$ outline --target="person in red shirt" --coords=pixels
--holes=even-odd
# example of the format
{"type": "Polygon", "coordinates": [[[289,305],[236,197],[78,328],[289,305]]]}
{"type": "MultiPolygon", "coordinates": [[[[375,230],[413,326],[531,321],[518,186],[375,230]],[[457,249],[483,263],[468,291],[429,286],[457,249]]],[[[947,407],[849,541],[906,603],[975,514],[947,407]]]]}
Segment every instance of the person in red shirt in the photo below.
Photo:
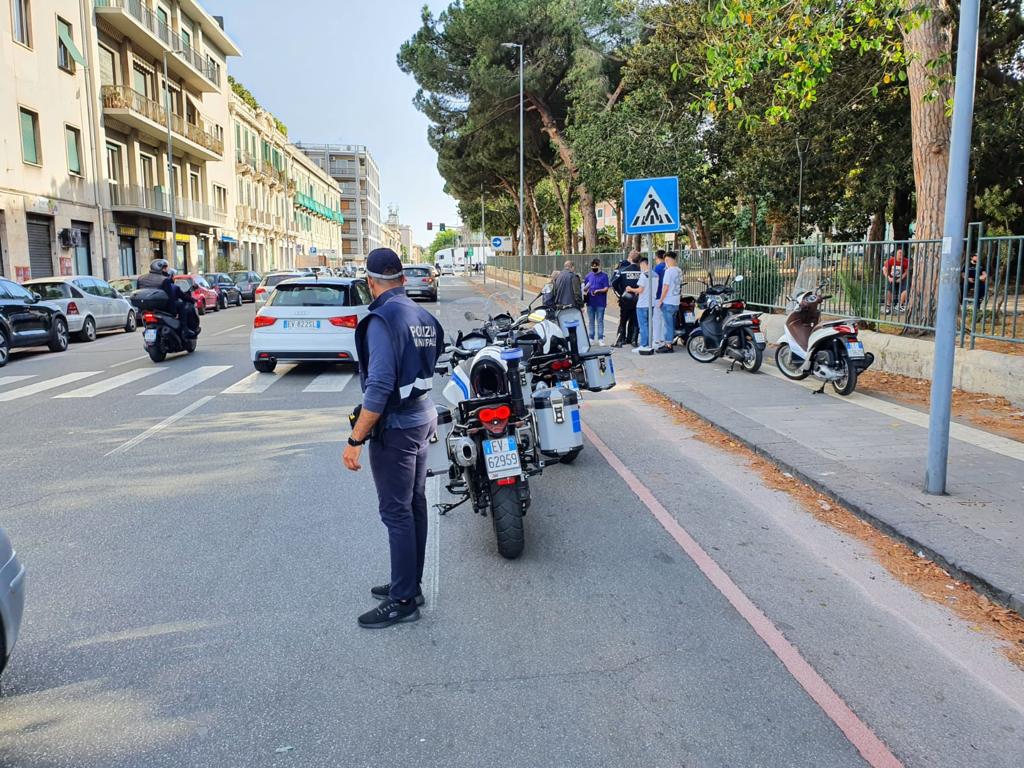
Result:
{"type": "Polygon", "coordinates": [[[911,260],[903,254],[903,249],[899,248],[884,264],[883,273],[888,283],[886,287],[886,298],[883,310],[884,314],[889,314],[893,311],[900,313],[906,312],[907,299],[911,276],[911,260]],[[897,298],[898,304],[893,306],[893,296],[897,298]]]}

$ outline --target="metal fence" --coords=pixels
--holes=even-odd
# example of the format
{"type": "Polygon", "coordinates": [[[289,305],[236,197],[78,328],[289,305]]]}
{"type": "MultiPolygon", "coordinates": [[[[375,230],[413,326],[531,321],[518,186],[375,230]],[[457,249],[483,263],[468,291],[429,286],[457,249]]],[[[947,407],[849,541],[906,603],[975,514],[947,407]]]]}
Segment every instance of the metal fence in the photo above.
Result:
{"type": "MultiPolygon", "coordinates": [[[[920,331],[933,332],[942,241],[893,241],[766,246],[684,250],[678,261],[684,275],[684,290],[697,294],[710,273],[718,280],[741,273],[745,278],[736,291],[751,305],[771,311],[785,310],[802,264],[808,258],[818,259],[822,279],[829,279],[830,300],[822,307],[825,314],[856,317],[880,330],[892,332],[920,331]]],[[[1024,276],[1024,236],[979,237],[973,227],[965,242],[957,339],[961,346],[974,347],[978,338],[1024,343],[1024,304],[1021,293],[1024,276]]],[[[550,276],[570,260],[583,275],[595,258],[609,274],[623,257],[621,253],[563,255],[551,254],[525,255],[525,272],[550,276]]],[[[515,254],[499,254],[489,260],[490,265],[519,272],[519,257],[515,254]]]]}

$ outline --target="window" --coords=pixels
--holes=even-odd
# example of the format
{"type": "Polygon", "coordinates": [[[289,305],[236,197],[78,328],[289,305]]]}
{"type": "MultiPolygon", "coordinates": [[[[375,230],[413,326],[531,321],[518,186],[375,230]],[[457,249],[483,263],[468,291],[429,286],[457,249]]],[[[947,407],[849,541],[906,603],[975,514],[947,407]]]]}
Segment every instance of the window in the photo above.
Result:
{"type": "Polygon", "coordinates": [[[149,155],[140,153],[140,186],[147,190],[152,190],[155,186],[155,158],[149,155]]]}
{"type": "Polygon", "coordinates": [[[222,186],[214,184],[213,187],[215,209],[219,212],[227,212],[227,189],[222,186]]]}
{"type": "Polygon", "coordinates": [[[604,208],[599,206],[596,210],[596,216],[599,220],[604,218],[604,208]]]}
{"type": "Polygon", "coordinates": [[[73,44],[72,31],[71,25],[64,19],[57,17],[57,27],[58,37],[57,41],[58,61],[58,67],[63,70],[69,73],[74,73],[75,69],[75,59],[72,53],[73,44]]]}
{"type": "Polygon", "coordinates": [[[122,148],[119,144],[107,143],[107,176],[110,184],[116,186],[121,184],[123,179],[122,166],[122,148]]]}
{"type": "Polygon", "coordinates": [[[152,90],[150,73],[136,64],[133,68],[133,89],[140,94],[147,98],[151,97],[152,90]]]}
{"type": "Polygon", "coordinates": [[[12,16],[13,36],[15,41],[26,46],[31,47],[31,30],[30,7],[30,0],[12,0],[12,16]]]}
{"type": "Polygon", "coordinates": [[[193,201],[201,202],[202,198],[200,188],[200,177],[198,173],[190,172],[189,175],[189,188],[190,196],[193,201]]]}
{"type": "Polygon", "coordinates": [[[113,51],[99,44],[98,51],[98,57],[101,82],[102,85],[116,85],[118,79],[117,74],[116,57],[113,51]]]}
{"type": "Polygon", "coordinates": [[[65,129],[68,169],[71,174],[79,176],[83,175],[81,156],[81,138],[79,129],[66,125],[65,129]]]}
{"type": "Polygon", "coordinates": [[[20,123],[23,159],[25,163],[41,165],[41,156],[39,140],[39,126],[37,113],[21,107],[20,112],[20,123]]]}
{"type": "Polygon", "coordinates": [[[183,49],[188,50],[192,48],[191,35],[189,31],[185,29],[181,29],[181,40],[183,49]]]}

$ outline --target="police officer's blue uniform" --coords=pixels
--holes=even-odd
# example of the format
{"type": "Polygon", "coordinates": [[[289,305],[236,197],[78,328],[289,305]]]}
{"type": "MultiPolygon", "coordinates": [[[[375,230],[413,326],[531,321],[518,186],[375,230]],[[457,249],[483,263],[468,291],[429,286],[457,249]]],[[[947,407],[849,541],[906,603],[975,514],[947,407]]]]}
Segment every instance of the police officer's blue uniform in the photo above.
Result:
{"type": "MultiPolygon", "coordinates": [[[[364,395],[363,408],[383,415],[369,444],[370,465],[378,495],[380,517],[388,530],[390,547],[391,583],[372,589],[374,596],[388,603],[395,601],[422,601],[421,585],[427,536],[427,506],[425,490],[428,440],[436,429],[436,408],[430,396],[436,362],[444,347],[443,330],[436,317],[410,300],[400,285],[381,294],[370,304],[369,313],[356,328],[356,346],[364,395]]],[[[388,621],[368,622],[360,618],[362,626],[388,626],[388,621]]]]}

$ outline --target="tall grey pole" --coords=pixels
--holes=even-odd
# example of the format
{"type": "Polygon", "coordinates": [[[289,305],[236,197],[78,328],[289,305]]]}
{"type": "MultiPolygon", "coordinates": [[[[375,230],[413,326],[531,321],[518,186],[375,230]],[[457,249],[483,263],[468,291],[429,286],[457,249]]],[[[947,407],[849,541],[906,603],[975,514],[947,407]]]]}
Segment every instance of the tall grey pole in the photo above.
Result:
{"type": "Polygon", "coordinates": [[[482,188],[481,199],[481,239],[480,252],[482,265],[481,266],[481,271],[483,275],[483,284],[486,285],[486,269],[487,265],[486,250],[485,207],[483,190],[482,188]]]}
{"type": "Polygon", "coordinates": [[[974,100],[979,17],[979,0],[961,0],[960,18],[952,126],[936,322],[935,351],[932,385],[925,489],[928,494],[944,494],[946,489],[956,322],[961,264],[963,252],[965,218],[974,100]]]}
{"type": "Polygon", "coordinates": [[[647,288],[645,292],[647,296],[648,344],[639,349],[639,354],[651,355],[655,347],[653,335],[654,331],[653,317],[654,313],[654,296],[657,286],[656,276],[654,272],[653,255],[653,237],[649,234],[643,235],[642,247],[648,258],[647,288]]]}
{"type": "Polygon", "coordinates": [[[519,250],[520,260],[520,300],[525,300],[524,260],[525,256],[525,212],[524,189],[524,81],[523,58],[523,45],[518,43],[519,53],[519,88],[520,92],[519,107],[519,139],[520,143],[519,160],[519,202],[520,222],[519,226],[520,234],[519,250]]]}
{"type": "Polygon", "coordinates": [[[801,145],[801,138],[798,136],[796,140],[799,162],[798,204],[798,209],[796,239],[797,243],[801,241],[802,221],[802,188],[804,165],[803,149],[801,145]]]}
{"type": "Polygon", "coordinates": [[[171,256],[170,263],[178,270],[177,253],[176,228],[177,230],[175,184],[173,160],[173,139],[171,123],[171,109],[169,87],[167,56],[169,52],[165,51],[163,55],[163,68],[165,103],[165,113],[167,133],[167,175],[170,194],[171,240],[171,256]]]}

